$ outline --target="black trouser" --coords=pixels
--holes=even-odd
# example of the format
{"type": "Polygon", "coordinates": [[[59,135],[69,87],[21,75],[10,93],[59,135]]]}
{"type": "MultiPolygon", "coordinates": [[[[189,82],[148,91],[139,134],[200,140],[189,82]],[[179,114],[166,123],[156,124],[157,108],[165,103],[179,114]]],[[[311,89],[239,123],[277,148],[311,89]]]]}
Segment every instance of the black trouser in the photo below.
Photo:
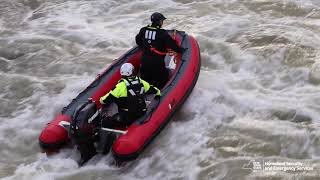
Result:
{"type": "Polygon", "coordinates": [[[102,120],[102,126],[108,128],[125,128],[129,126],[136,120],[143,115],[136,114],[132,114],[125,111],[123,111],[119,110],[119,113],[116,114],[111,117],[107,117],[102,120]]]}
{"type": "Polygon", "coordinates": [[[164,87],[168,80],[169,73],[165,66],[165,60],[164,62],[165,56],[158,55],[154,54],[144,54],[141,61],[141,65],[140,70],[141,78],[151,84],[159,88],[160,89],[164,87]]]}
{"type": "MultiPolygon", "coordinates": [[[[141,115],[128,113],[129,112],[121,111],[120,109],[119,113],[116,114],[111,117],[104,117],[102,120],[102,127],[107,128],[112,128],[110,129],[119,128],[125,128],[131,125],[134,121],[138,119],[141,115]]],[[[111,133],[102,129],[101,128],[99,135],[99,142],[98,144],[97,151],[101,152],[104,154],[108,153],[116,137],[114,133],[111,133]]]]}
{"type": "MultiPolygon", "coordinates": [[[[82,126],[84,127],[79,127],[79,130],[74,134],[72,138],[81,154],[81,158],[80,165],[81,165],[86,162],[93,156],[96,154],[96,149],[94,145],[94,143],[98,141],[102,141],[102,139],[109,138],[115,138],[113,134],[103,132],[102,133],[100,129],[102,125],[102,127],[111,128],[125,128],[132,124],[132,123],[140,117],[141,117],[141,114],[132,114],[125,111],[120,111],[116,114],[111,117],[101,117],[101,124],[98,122],[93,122],[90,125],[95,127],[93,131],[84,133],[85,128],[89,124],[85,123],[79,123],[84,125],[82,126]],[[98,133],[97,136],[93,133],[98,133]],[[104,136],[108,136],[106,137],[101,137],[101,135],[104,136]]],[[[102,143],[109,143],[106,145],[102,144],[103,147],[102,150],[103,153],[107,153],[112,145],[112,141],[114,140],[109,140],[109,142],[108,139],[102,143]]],[[[99,144],[98,147],[99,149],[99,144]]]]}

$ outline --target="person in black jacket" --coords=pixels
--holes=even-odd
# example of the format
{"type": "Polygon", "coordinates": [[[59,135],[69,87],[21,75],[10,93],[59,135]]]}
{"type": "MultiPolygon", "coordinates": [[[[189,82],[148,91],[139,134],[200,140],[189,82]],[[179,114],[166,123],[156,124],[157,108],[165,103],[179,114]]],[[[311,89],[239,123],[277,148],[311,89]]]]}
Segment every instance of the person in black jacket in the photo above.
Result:
{"type": "Polygon", "coordinates": [[[154,85],[160,89],[165,85],[168,80],[169,73],[165,66],[165,62],[164,59],[167,52],[167,47],[178,53],[182,53],[184,49],[178,46],[175,40],[174,41],[165,29],[161,29],[164,20],[166,19],[163,14],[156,12],[151,15],[151,20],[152,24],[145,27],[141,28],[135,39],[138,46],[142,49],[143,53],[140,70],[141,78],[154,85]]]}

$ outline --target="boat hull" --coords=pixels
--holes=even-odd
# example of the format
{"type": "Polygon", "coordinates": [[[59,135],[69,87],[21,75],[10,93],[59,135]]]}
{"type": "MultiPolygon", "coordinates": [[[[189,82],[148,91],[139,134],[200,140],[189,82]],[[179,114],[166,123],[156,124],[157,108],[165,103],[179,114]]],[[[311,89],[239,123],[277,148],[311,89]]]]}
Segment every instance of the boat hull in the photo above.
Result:
{"type": "MultiPolygon", "coordinates": [[[[112,145],[112,152],[115,158],[123,161],[135,159],[160,132],[170,121],[175,112],[180,108],[191,93],[197,81],[200,71],[201,64],[199,47],[196,40],[191,36],[179,31],[175,35],[176,40],[186,51],[176,57],[176,65],[175,69],[171,69],[170,79],[166,85],[162,90],[162,95],[160,99],[152,101],[148,108],[147,113],[142,117],[135,121],[132,125],[127,128],[127,133],[119,136],[112,145]]],[[[73,114],[79,104],[84,104],[89,98],[96,102],[98,109],[102,106],[99,102],[100,97],[104,95],[113,88],[121,77],[119,71],[121,65],[126,62],[132,63],[136,69],[139,69],[142,53],[137,46],[130,50],[121,57],[113,62],[103,73],[99,74],[95,80],[68,105],[64,108],[62,112],[44,128],[39,137],[39,143],[44,152],[51,152],[59,149],[69,142],[68,132],[66,128],[61,125],[62,121],[70,122],[73,114]]],[[[170,62],[170,56],[166,57],[167,64],[170,62]]],[[[168,32],[173,35],[172,31],[168,32]]]]}

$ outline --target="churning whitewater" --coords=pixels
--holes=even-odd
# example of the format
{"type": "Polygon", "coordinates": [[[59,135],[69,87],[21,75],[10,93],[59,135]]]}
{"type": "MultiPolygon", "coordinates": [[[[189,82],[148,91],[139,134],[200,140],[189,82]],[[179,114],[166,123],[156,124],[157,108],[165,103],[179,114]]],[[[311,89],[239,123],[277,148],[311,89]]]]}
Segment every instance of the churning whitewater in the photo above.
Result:
{"type": "Polygon", "coordinates": [[[0,0],[0,173],[0,178],[11,180],[34,179],[75,179],[79,180],[96,179],[112,179],[116,180],[139,179],[226,179],[318,179],[320,175],[320,60],[320,0],[211,0],[203,1],[179,0],[144,0],[0,0]],[[76,160],[78,155],[76,149],[69,147],[62,150],[59,154],[49,157],[42,153],[38,144],[38,138],[41,131],[47,124],[101,72],[115,59],[135,45],[134,37],[142,26],[148,25],[152,12],[162,12],[167,18],[163,28],[181,30],[195,37],[200,45],[202,64],[199,79],[191,95],[178,113],[173,117],[172,121],[135,161],[122,168],[109,164],[111,157],[98,155],[84,167],[78,167],[76,160]]]}

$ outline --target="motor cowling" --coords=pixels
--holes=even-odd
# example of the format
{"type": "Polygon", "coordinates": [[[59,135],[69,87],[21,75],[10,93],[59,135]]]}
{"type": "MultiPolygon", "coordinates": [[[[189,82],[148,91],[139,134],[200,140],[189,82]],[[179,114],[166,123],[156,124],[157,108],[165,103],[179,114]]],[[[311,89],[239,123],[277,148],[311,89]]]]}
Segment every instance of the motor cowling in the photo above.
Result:
{"type": "Polygon", "coordinates": [[[95,103],[89,101],[85,103],[78,106],[74,113],[72,117],[72,120],[70,125],[69,134],[70,139],[77,144],[82,143],[95,140],[94,139],[94,131],[99,124],[100,116],[99,110],[98,109],[95,103]]]}

